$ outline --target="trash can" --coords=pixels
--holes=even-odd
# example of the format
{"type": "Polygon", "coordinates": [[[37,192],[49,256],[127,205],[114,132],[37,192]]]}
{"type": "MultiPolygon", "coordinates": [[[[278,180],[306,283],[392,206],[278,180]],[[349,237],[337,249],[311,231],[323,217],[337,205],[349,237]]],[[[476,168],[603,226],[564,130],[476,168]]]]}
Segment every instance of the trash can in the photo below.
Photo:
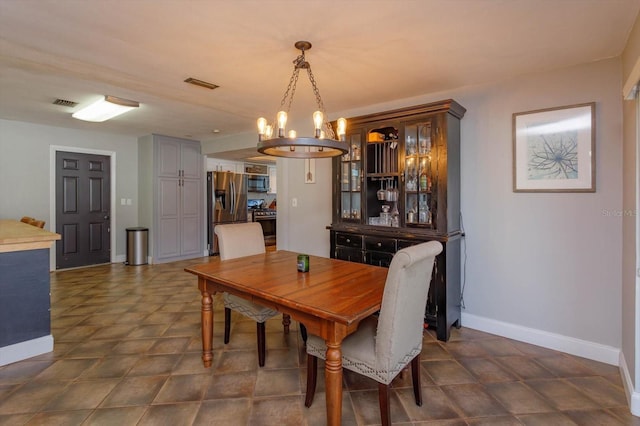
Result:
{"type": "Polygon", "coordinates": [[[132,228],[126,228],[127,235],[126,256],[126,260],[125,264],[130,265],[143,265],[148,263],[148,228],[140,227],[134,227],[132,228]]]}

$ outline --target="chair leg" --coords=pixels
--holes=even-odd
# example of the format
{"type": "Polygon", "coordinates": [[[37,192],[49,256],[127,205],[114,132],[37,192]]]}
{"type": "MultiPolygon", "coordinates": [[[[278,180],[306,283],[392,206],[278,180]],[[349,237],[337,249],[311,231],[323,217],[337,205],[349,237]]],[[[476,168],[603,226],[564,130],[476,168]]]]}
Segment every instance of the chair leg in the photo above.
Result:
{"type": "Polygon", "coordinates": [[[391,425],[390,414],[390,399],[389,395],[390,385],[386,385],[378,382],[379,399],[380,411],[381,422],[383,426],[391,425]]]}
{"type": "Polygon", "coordinates": [[[283,314],[282,324],[283,324],[285,334],[289,334],[289,329],[291,321],[290,319],[290,315],[286,314],[283,314]]]}
{"type": "Polygon", "coordinates": [[[303,341],[306,347],[307,337],[307,330],[304,324],[300,323],[300,330],[302,337],[303,341]]]}
{"type": "Polygon", "coordinates": [[[420,375],[420,353],[411,361],[411,370],[413,386],[415,401],[417,406],[422,406],[421,382],[420,375]]]}
{"type": "Polygon", "coordinates": [[[224,318],[225,322],[224,327],[224,343],[227,344],[229,343],[230,335],[231,310],[231,309],[225,307],[224,312],[224,318]]]}
{"type": "Polygon", "coordinates": [[[265,358],[266,348],[265,323],[257,322],[257,340],[258,350],[259,366],[262,367],[265,365],[265,358]]]}
{"type": "Polygon", "coordinates": [[[311,407],[314,397],[316,388],[317,376],[317,359],[315,356],[308,354],[307,359],[307,382],[305,402],[305,407],[311,407]]]}

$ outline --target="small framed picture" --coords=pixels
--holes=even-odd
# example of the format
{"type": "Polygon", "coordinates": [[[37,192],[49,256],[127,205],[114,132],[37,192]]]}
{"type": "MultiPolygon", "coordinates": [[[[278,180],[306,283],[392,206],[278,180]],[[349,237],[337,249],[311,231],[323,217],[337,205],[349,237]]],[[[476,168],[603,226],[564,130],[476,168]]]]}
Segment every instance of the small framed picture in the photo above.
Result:
{"type": "Polygon", "coordinates": [[[304,160],[305,164],[305,183],[308,184],[313,184],[316,182],[315,169],[316,168],[315,159],[306,159],[304,160]]]}
{"type": "Polygon", "coordinates": [[[513,192],[595,192],[595,102],[523,112],[513,114],[513,192]]]}

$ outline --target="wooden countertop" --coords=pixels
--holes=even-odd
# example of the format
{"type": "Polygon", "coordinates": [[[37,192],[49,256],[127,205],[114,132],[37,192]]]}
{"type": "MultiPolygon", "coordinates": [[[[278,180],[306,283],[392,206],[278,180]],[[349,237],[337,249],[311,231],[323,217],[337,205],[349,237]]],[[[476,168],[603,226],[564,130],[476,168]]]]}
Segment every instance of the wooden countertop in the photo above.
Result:
{"type": "Polygon", "coordinates": [[[39,249],[51,248],[54,241],[61,239],[60,235],[22,222],[13,220],[0,219],[0,253],[39,249]]]}

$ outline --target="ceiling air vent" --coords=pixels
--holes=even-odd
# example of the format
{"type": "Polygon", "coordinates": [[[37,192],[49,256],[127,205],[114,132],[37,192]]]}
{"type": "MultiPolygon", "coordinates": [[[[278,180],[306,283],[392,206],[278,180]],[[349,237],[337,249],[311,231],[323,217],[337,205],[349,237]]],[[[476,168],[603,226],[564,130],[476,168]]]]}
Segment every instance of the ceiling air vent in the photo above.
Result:
{"type": "Polygon", "coordinates": [[[187,78],[184,82],[198,86],[210,89],[212,90],[218,88],[219,86],[215,84],[193,78],[187,78]]]}
{"type": "Polygon", "coordinates": [[[79,104],[78,103],[72,101],[60,99],[56,99],[53,103],[54,105],[58,105],[63,106],[70,107],[72,108],[79,104]]]}

